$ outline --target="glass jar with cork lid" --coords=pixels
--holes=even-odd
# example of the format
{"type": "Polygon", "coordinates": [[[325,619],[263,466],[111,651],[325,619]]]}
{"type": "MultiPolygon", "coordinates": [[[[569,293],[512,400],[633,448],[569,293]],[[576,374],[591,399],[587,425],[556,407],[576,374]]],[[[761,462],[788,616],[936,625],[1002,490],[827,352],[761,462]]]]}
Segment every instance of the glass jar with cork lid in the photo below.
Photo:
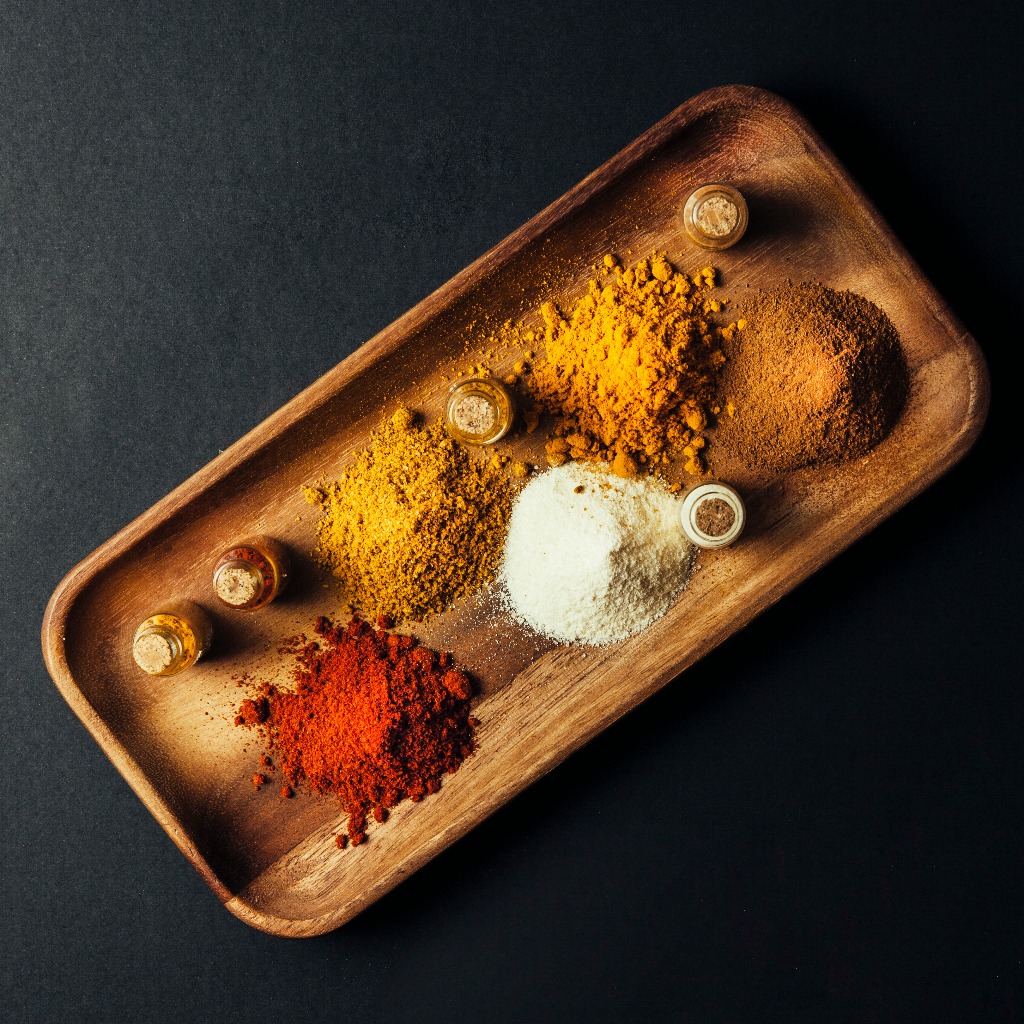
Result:
{"type": "Polygon", "coordinates": [[[277,597],[287,585],[290,572],[290,561],[287,551],[281,543],[269,537],[259,536],[240,541],[223,552],[215,567],[213,577],[213,591],[222,604],[235,609],[250,611],[264,607],[277,597]]]}
{"type": "Polygon", "coordinates": [[[514,402],[510,393],[500,382],[488,377],[472,377],[455,384],[449,393],[445,408],[444,421],[448,433],[458,441],[471,444],[490,444],[505,436],[512,424],[515,412],[514,402]]]}
{"type": "Polygon", "coordinates": [[[687,494],[680,508],[680,520],[683,531],[689,540],[700,548],[711,550],[728,546],[737,540],[744,529],[746,518],[746,509],[740,494],[731,486],[721,483],[707,483],[696,487],[687,494]]]}
{"type": "Polygon", "coordinates": [[[684,207],[682,218],[684,227],[691,241],[704,249],[720,250],[730,247],[740,240],[747,228],[748,218],[747,204],[740,192],[732,186],[724,184],[708,184],[696,189],[689,197],[684,207]]]}
{"type": "Polygon", "coordinates": [[[209,649],[213,634],[212,623],[204,610],[192,601],[182,599],[164,603],[158,610],[147,617],[138,627],[133,635],[132,654],[137,666],[150,675],[160,676],[176,674],[192,666],[209,649]]]}

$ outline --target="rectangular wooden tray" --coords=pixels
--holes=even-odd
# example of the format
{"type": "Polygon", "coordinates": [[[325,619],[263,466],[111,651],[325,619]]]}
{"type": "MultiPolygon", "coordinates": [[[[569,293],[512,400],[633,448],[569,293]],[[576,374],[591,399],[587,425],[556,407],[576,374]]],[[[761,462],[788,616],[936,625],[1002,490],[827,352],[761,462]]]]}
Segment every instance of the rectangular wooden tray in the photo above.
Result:
{"type": "Polygon", "coordinates": [[[988,403],[987,372],[977,347],[815,133],[783,99],[756,89],[729,86],[704,93],[684,104],[555,203],[366,344],[74,568],[53,594],[42,626],[45,661],[61,693],[129,783],[225,905],[245,922],[271,933],[296,937],[323,933],[348,920],[738,629],[932,482],[966,452],[982,426],[988,403]],[[547,299],[578,295],[605,251],[641,256],[662,248],[686,270],[710,262],[684,235],[678,215],[689,192],[702,183],[725,180],[748,197],[752,225],[741,245],[715,256],[726,296],[742,299],[742,290],[812,279],[864,294],[888,312],[902,335],[912,377],[912,398],[894,433],[871,456],[836,469],[796,472],[774,480],[736,471],[731,477],[749,497],[751,528],[737,547],[703,557],[691,583],[666,616],[643,633],[607,650],[556,649],[492,618],[487,600],[467,602],[419,630],[426,641],[452,650],[481,679],[479,749],[436,795],[418,804],[405,803],[358,848],[339,853],[331,838],[342,823],[333,801],[305,795],[287,802],[250,784],[260,747],[252,736],[230,724],[241,693],[231,675],[281,671],[277,640],[309,626],[318,614],[337,611],[338,597],[309,557],[314,516],[299,486],[336,472],[399,400],[434,416],[444,388],[439,369],[484,319],[517,319],[547,299]],[[193,670],[156,685],[130,662],[133,628],[161,598],[185,596],[210,606],[209,581],[217,554],[239,536],[260,532],[279,536],[300,554],[296,586],[259,615],[216,614],[216,647],[193,670]]]}

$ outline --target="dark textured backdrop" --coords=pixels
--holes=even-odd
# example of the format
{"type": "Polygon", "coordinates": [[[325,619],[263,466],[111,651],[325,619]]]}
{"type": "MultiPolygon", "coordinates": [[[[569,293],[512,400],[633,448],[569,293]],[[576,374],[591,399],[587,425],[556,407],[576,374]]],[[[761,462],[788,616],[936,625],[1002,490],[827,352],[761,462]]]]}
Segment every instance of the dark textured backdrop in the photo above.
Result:
{"type": "Polygon", "coordinates": [[[684,4],[434,4],[7,2],[0,9],[0,578],[3,605],[0,713],[0,1019],[13,1022],[330,1020],[381,1021],[1019,1021],[1024,1010],[1021,578],[1021,401],[1007,361],[1021,346],[1021,6],[1015,2],[900,6],[880,2],[684,4]],[[808,114],[978,339],[994,372],[993,412],[981,442],[958,469],[761,619],[351,924],[325,938],[292,943],[255,933],[223,910],[62,702],[40,660],[38,632],[47,596],[74,563],[348,353],[696,91],[737,81],[777,90],[808,114]]]}

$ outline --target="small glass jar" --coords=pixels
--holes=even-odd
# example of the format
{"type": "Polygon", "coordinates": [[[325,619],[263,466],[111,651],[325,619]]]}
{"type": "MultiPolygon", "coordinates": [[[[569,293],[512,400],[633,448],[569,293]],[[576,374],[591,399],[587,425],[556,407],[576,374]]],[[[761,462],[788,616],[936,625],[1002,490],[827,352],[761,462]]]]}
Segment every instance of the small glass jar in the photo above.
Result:
{"type": "Polygon", "coordinates": [[[171,675],[189,668],[208,650],[212,641],[213,629],[209,618],[202,608],[190,601],[179,600],[164,604],[160,609],[149,616],[137,627],[133,638],[132,651],[135,662],[144,671],[152,675],[171,675]]]}
{"type": "Polygon", "coordinates": [[[214,594],[224,604],[237,610],[256,610],[270,603],[287,586],[290,564],[286,549],[278,541],[265,537],[255,537],[241,541],[225,551],[216,564],[213,577],[214,594]]]}
{"type": "Polygon", "coordinates": [[[683,215],[684,227],[690,239],[700,247],[711,250],[719,250],[727,248],[739,241],[747,228],[748,218],[747,204],[738,190],[726,184],[709,184],[699,188],[692,193],[684,206],[683,215]]]}
{"type": "Polygon", "coordinates": [[[697,546],[706,549],[715,549],[731,545],[742,533],[745,523],[746,513],[742,498],[734,488],[722,483],[710,483],[698,486],[687,494],[680,509],[681,526],[688,539],[697,546]]]}
{"type": "Polygon", "coordinates": [[[478,444],[490,444],[505,436],[512,424],[515,410],[511,394],[501,383],[490,378],[476,377],[461,381],[451,389],[446,403],[444,420],[447,431],[455,439],[463,443],[478,444]]]}

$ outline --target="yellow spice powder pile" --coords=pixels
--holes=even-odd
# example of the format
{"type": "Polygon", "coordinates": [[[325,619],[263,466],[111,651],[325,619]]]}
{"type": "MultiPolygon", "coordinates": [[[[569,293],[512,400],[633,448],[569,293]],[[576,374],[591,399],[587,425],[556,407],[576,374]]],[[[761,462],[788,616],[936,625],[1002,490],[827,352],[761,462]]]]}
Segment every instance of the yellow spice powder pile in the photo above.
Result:
{"type": "Polygon", "coordinates": [[[719,409],[715,398],[717,373],[725,358],[719,345],[736,331],[735,323],[719,328],[708,318],[722,311],[722,302],[709,294],[715,285],[715,270],[708,266],[690,276],[676,270],[663,254],[656,254],[625,270],[613,255],[604,257],[604,276],[590,280],[587,292],[564,314],[550,301],[542,306],[546,357],[536,364],[528,388],[541,408],[556,415],[555,436],[545,446],[549,463],[559,465],[571,458],[609,461],[614,472],[625,478],[681,455],[684,469],[693,475],[702,472],[703,431],[719,409]]]}
{"type": "Polygon", "coordinates": [[[340,578],[348,601],[368,618],[417,619],[440,612],[495,576],[512,502],[512,488],[503,470],[492,462],[479,462],[446,435],[440,424],[419,427],[409,409],[401,408],[374,432],[369,447],[361,452],[338,480],[303,489],[308,501],[321,509],[317,526],[318,558],[340,578]]]}

